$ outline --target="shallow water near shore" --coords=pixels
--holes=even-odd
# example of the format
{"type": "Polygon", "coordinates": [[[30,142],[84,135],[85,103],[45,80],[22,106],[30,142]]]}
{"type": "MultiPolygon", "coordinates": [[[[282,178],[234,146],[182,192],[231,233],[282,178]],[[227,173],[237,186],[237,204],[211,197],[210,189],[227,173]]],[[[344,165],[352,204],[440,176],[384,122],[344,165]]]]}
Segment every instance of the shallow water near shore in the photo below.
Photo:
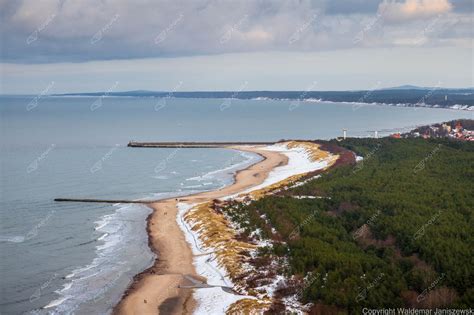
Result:
{"type": "Polygon", "coordinates": [[[166,168],[155,173],[155,169],[173,150],[135,150],[121,146],[104,164],[100,171],[90,172],[93,162],[114,148],[79,148],[75,149],[56,147],[35,171],[28,173],[27,166],[34,157],[33,150],[21,149],[21,153],[10,149],[3,162],[4,174],[9,180],[1,187],[5,196],[2,201],[2,237],[0,245],[2,253],[9,253],[2,258],[2,285],[7,284],[11,290],[2,290],[2,309],[12,314],[45,307],[44,311],[62,313],[69,311],[103,313],[116,303],[134,275],[150,266],[154,258],[149,249],[146,231],[146,218],[151,211],[148,207],[136,204],[54,203],[52,199],[58,196],[72,196],[102,198],[141,199],[160,199],[194,192],[219,188],[231,182],[233,171],[259,159],[255,156],[234,151],[217,149],[214,153],[201,149],[182,150],[168,163],[166,168]]]}
{"type": "Polygon", "coordinates": [[[473,112],[423,108],[418,109],[381,106],[366,106],[354,109],[351,105],[301,103],[295,108],[290,102],[234,100],[222,111],[222,100],[167,99],[165,105],[154,98],[103,98],[101,108],[90,109],[96,98],[53,97],[41,99],[33,110],[26,109],[32,97],[0,97],[2,141],[1,148],[1,225],[0,238],[1,266],[1,286],[0,309],[2,313],[17,314],[26,312],[53,313],[103,314],[109,312],[123,293],[134,275],[150,266],[154,258],[148,247],[145,220],[151,210],[144,206],[133,204],[119,205],[52,202],[55,197],[81,197],[119,199],[157,199],[215,189],[231,183],[234,172],[259,160],[253,154],[221,149],[142,149],[125,147],[128,141],[246,141],[271,141],[286,138],[312,139],[339,137],[342,128],[349,128],[349,135],[365,136],[373,130],[379,130],[381,134],[410,128],[417,125],[459,118],[472,118],[473,112]]]}

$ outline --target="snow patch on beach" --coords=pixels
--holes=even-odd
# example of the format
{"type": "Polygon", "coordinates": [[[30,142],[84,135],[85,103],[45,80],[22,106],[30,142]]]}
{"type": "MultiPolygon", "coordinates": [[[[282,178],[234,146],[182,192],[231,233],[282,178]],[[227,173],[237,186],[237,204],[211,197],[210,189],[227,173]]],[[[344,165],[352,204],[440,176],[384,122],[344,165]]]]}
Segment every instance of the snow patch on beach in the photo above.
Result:
{"type": "MultiPolygon", "coordinates": [[[[213,250],[204,248],[203,244],[199,239],[198,233],[194,232],[189,225],[184,219],[184,215],[197,204],[177,203],[178,210],[177,223],[185,235],[186,240],[191,246],[192,251],[195,256],[193,260],[194,265],[198,274],[207,278],[207,283],[211,285],[229,287],[235,286],[227,276],[224,268],[220,267],[214,254],[202,255],[213,250]]],[[[204,288],[194,289],[193,295],[197,302],[197,306],[194,313],[197,314],[223,314],[231,304],[241,299],[246,298],[255,299],[251,296],[238,295],[226,292],[220,287],[213,287],[211,288],[204,288]]]]}
{"type": "Polygon", "coordinates": [[[288,148],[287,143],[279,143],[261,148],[264,150],[279,152],[287,156],[288,158],[288,164],[274,168],[269,174],[267,178],[259,185],[255,186],[240,193],[226,197],[225,199],[231,199],[243,193],[249,193],[272,185],[284,180],[292,176],[311,172],[325,168],[329,166],[330,160],[329,158],[325,159],[319,159],[316,161],[312,161],[311,157],[304,147],[300,147],[288,148]]]}

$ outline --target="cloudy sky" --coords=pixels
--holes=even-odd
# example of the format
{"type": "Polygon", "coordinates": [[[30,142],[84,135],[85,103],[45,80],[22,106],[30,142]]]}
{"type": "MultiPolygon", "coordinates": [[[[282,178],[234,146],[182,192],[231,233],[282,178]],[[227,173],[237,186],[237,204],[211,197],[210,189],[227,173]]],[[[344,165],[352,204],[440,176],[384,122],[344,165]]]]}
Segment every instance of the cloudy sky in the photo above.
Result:
{"type": "Polygon", "coordinates": [[[186,0],[155,1],[145,0],[0,0],[1,30],[1,94],[38,93],[52,86],[50,93],[141,89],[189,91],[200,90],[324,90],[369,89],[407,84],[426,86],[461,87],[473,86],[473,0],[467,0],[265,0],[186,0]]]}

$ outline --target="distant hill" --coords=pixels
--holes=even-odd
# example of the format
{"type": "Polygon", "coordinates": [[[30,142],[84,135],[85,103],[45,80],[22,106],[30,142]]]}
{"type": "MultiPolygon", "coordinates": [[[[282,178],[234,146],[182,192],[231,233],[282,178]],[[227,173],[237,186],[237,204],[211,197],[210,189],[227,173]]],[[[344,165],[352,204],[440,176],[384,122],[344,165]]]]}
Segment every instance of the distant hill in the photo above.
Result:
{"type": "Polygon", "coordinates": [[[431,87],[422,87],[411,85],[402,85],[402,86],[386,88],[380,89],[383,90],[419,90],[434,89],[431,87]]]}
{"type": "Polygon", "coordinates": [[[451,88],[431,87],[422,87],[411,85],[401,85],[401,86],[385,88],[378,89],[381,90],[432,90],[436,89],[449,90],[473,90],[474,88],[462,88],[464,89],[456,88],[451,88]]]}
{"type": "Polygon", "coordinates": [[[408,85],[398,87],[376,90],[346,91],[207,91],[185,92],[146,91],[142,90],[118,92],[102,92],[59,94],[54,96],[90,96],[94,97],[109,96],[154,97],[193,98],[222,98],[288,100],[341,102],[358,103],[374,103],[401,106],[414,106],[451,108],[466,109],[474,110],[474,88],[465,88],[461,89],[449,88],[425,88],[408,85]]]}

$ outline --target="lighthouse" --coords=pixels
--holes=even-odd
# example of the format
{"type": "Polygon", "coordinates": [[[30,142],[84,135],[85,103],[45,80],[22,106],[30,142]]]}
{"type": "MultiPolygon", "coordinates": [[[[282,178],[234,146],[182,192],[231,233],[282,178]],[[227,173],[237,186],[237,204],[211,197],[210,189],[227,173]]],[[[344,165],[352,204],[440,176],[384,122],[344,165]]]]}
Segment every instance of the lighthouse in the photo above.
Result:
{"type": "Polygon", "coordinates": [[[343,129],[343,139],[345,140],[346,139],[347,129],[343,129]]]}

